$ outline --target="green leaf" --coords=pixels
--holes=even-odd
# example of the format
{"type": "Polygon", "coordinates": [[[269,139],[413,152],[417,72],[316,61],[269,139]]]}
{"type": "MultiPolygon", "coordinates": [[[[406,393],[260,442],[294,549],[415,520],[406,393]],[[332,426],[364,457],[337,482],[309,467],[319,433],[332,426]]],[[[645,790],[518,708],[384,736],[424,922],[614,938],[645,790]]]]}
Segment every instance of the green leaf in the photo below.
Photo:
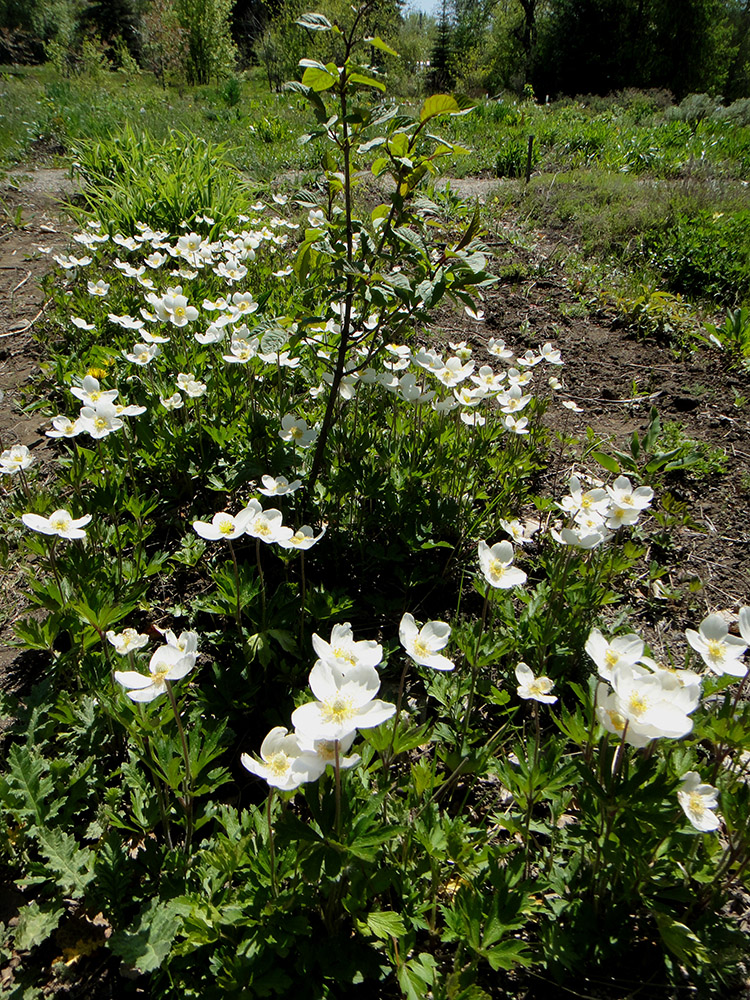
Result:
{"type": "Polygon", "coordinates": [[[75,838],[60,829],[38,831],[38,838],[42,854],[47,858],[49,866],[56,875],[57,884],[61,886],[66,894],[76,897],[83,895],[84,889],[94,876],[94,854],[89,848],[79,848],[75,838]]]}
{"type": "Polygon", "coordinates": [[[331,88],[338,82],[338,78],[331,73],[326,69],[320,69],[312,67],[308,67],[303,74],[302,83],[314,92],[319,93],[331,88]]]}
{"type": "Polygon", "coordinates": [[[432,118],[442,115],[459,113],[461,109],[456,101],[452,96],[444,94],[435,94],[428,98],[424,103],[420,112],[420,121],[424,122],[432,118]]]}
{"type": "Polygon", "coordinates": [[[64,908],[60,907],[53,909],[42,909],[36,902],[32,902],[21,909],[19,915],[14,938],[15,947],[19,950],[25,951],[41,944],[56,930],[60,919],[64,912],[64,908]]]}
{"type": "Polygon", "coordinates": [[[477,201],[473,217],[467,229],[454,249],[456,252],[461,250],[469,244],[474,238],[479,229],[480,223],[479,210],[479,206],[477,201]]]}
{"type": "Polygon", "coordinates": [[[288,335],[286,331],[279,327],[274,327],[264,332],[260,341],[261,352],[266,353],[280,353],[286,345],[288,341],[288,335]]]}
{"type": "Polygon", "coordinates": [[[5,781],[0,786],[4,806],[11,809],[19,817],[32,818],[37,826],[41,827],[49,814],[49,802],[53,799],[54,783],[47,773],[49,769],[48,763],[39,755],[25,746],[13,745],[8,754],[9,772],[5,781]]]}
{"type": "Polygon", "coordinates": [[[373,87],[383,92],[386,90],[386,85],[381,81],[371,77],[358,73],[353,73],[348,78],[348,82],[361,85],[362,86],[373,87]]]}
{"type": "Polygon", "coordinates": [[[694,932],[687,926],[675,920],[666,913],[655,911],[654,914],[660,935],[665,945],[675,956],[679,962],[690,968],[710,963],[711,958],[709,952],[694,932]]]}
{"type": "Polygon", "coordinates": [[[615,458],[603,452],[596,451],[591,453],[591,457],[600,465],[609,472],[615,475],[619,475],[621,471],[620,465],[615,458]]]}
{"type": "Polygon", "coordinates": [[[364,38],[364,42],[394,57],[399,57],[399,53],[398,53],[388,45],[378,36],[369,36],[364,38]]]}
{"type": "Polygon", "coordinates": [[[180,920],[171,903],[164,903],[155,898],[147,904],[130,930],[116,932],[110,940],[110,949],[128,964],[136,968],[141,972],[150,972],[160,967],[170,951],[179,926],[180,920]]]}
{"type": "Polygon", "coordinates": [[[407,929],[402,917],[398,914],[392,911],[375,911],[367,915],[366,920],[367,925],[371,932],[377,937],[386,940],[392,937],[400,937],[407,933],[407,929]]]}
{"type": "Polygon", "coordinates": [[[511,940],[487,950],[486,955],[487,960],[494,971],[502,970],[509,971],[516,965],[528,966],[532,964],[528,948],[524,941],[511,940]]]}
{"type": "Polygon", "coordinates": [[[309,12],[304,14],[294,22],[307,30],[322,31],[328,31],[332,30],[331,22],[322,14],[313,12],[309,12]]]}

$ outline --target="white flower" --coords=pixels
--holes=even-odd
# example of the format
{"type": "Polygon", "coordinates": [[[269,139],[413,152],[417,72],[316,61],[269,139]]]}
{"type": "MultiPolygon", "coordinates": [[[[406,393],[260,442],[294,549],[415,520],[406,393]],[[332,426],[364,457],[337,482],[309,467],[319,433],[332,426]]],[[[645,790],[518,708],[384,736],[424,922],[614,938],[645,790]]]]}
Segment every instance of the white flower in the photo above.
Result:
{"type": "Polygon", "coordinates": [[[34,459],[26,445],[15,445],[8,449],[4,450],[0,456],[0,473],[5,474],[14,474],[21,470],[25,470],[33,463],[34,459]]]}
{"type": "Polygon", "coordinates": [[[612,678],[613,694],[603,698],[597,709],[600,720],[608,731],[613,731],[608,722],[614,726],[614,730],[621,736],[627,723],[626,741],[638,748],[657,738],[680,738],[692,730],[692,721],[688,716],[698,705],[699,689],[681,684],[667,671],[652,672],[645,667],[624,663],[614,668],[612,678]]]}
{"type": "Polygon", "coordinates": [[[131,352],[122,351],[125,358],[135,364],[144,367],[150,364],[161,352],[158,344],[153,343],[149,344],[140,342],[135,344],[131,352]]]}
{"type": "Polygon", "coordinates": [[[471,319],[477,322],[484,322],[485,318],[485,314],[483,310],[479,310],[475,311],[469,306],[465,306],[464,310],[467,316],[471,319]]]}
{"type": "Polygon", "coordinates": [[[560,544],[570,546],[584,550],[590,550],[599,546],[613,537],[611,532],[606,531],[604,527],[593,530],[587,527],[578,527],[574,528],[562,527],[559,532],[554,528],[550,528],[550,533],[554,540],[560,544]]]}
{"type": "Polygon", "coordinates": [[[249,771],[266,780],[268,784],[283,791],[292,791],[304,783],[315,780],[325,771],[326,763],[321,755],[310,749],[303,748],[300,736],[296,734],[291,734],[283,727],[278,726],[271,730],[265,738],[261,746],[259,761],[245,753],[241,755],[241,763],[249,771]]]}
{"type": "Polygon", "coordinates": [[[300,747],[304,750],[315,753],[324,765],[335,767],[335,762],[338,742],[339,769],[348,769],[360,762],[361,758],[359,754],[354,754],[350,756],[344,756],[355,740],[356,732],[338,741],[321,739],[312,739],[302,733],[298,734],[300,747]]]}
{"type": "Polygon", "coordinates": [[[513,357],[513,351],[507,348],[503,339],[489,338],[487,350],[490,354],[502,360],[507,360],[513,357]]]}
{"type": "Polygon", "coordinates": [[[466,361],[472,356],[472,348],[468,345],[466,341],[461,341],[456,343],[452,342],[449,342],[449,346],[460,360],[466,361]]]}
{"type": "Polygon", "coordinates": [[[109,291],[110,285],[101,279],[99,279],[96,283],[89,280],[87,286],[89,294],[90,294],[96,297],[105,297],[109,291]]]}
{"type": "Polygon", "coordinates": [[[569,482],[570,494],[564,497],[558,506],[570,515],[574,515],[583,510],[590,512],[595,511],[605,517],[611,502],[605,490],[597,488],[583,492],[579,478],[573,474],[569,482]]]}
{"type": "Polygon", "coordinates": [[[480,568],[487,582],[493,587],[501,589],[506,589],[523,584],[527,578],[527,573],[512,565],[514,555],[513,548],[510,542],[504,541],[497,543],[490,548],[483,539],[478,542],[478,552],[480,568]]]}
{"type": "Polygon", "coordinates": [[[124,423],[117,415],[115,408],[111,403],[102,403],[95,407],[85,406],[81,408],[80,415],[77,422],[83,432],[87,433],[95,439],[100,439],[123,427],[124,423]]]}
{"type": "Polygon", "coordinates": [[[264,475],[262,478],[263,487],[258,489],[260,493],[267,496],[279,496],[295,492],[300,488],[302,484],[301,480],[297,479],[290,483],[286,477],[282,476],[275,478],[269,475],[264,475]]]}
{"type": "Polygon", "coordinates": [[[194,631],[183,631],[178,638],[172,629],[163,630],[159,629],[164,636],[167,645],[174,647],[184,654],[197,654],[199,635],[194,631]]]}
{"type": "Polygon", "coordinates": [[[106,631],[106,636],[108,640],[115,648],[117,654],[123,656],[143,648],[148,645],[149,639],[149,635],[138,633],[134,628],[126,628],[122,633],[118,634],[112,630],[106,631]]]}
{"type": "Polygon", "coordinates": [[[519,684],[517,691],[520,698],[551,704],[557,701],[557,696],[549,694],[555,683],[546,676],[535,678],[533,673],[525,662],[520,662],[514,671],[519,684]]]}
{"type": "Polygon", "coordinates": [[[207,384],[196,379],[192,379],[184,383],[182,389],[189,398],[201,398],[207,391],[207,384]]]}
{"type": "Polygon", "coordinates": [[[243,518],[244,531],[248,535],[259,539],[269,544],[290,540],[294,530],[282,524],[283,515],[280,510],[272,508],[264,511],[257,500],[251,499],[246,508],[237,516],[243,518]]]}
{"type": "Polygon", "coordinates": [[[561,403],[563,407],[574,412],[583,412],[583,408],[578,405],[575,401],[571,400],[566,400],[561,403]]]}
{"type": "Polygon", "coordinates": [[[449,388],[453,388],[470,376],[474,369],[475,365],[473,361],[467,361],[464,365],[458,357],[450,357],[440,369],[434,372],[437,379],[444,385],[449,388]]]}
{"type": "Polygon", "coordinates": [[[728,633],[728,626],[719,615],[711,614],[702,621],[697,632],[688,628],[685,633],[690,646],[698,652],[708,668],[719,675],[727,674],[738,677],[745,677],[748,667],[738,661],[748,647],[745,641],[728,633]]]}
{"type": "Polygon", "coordinates": [[[84,319],[79,317],[71,317],[71,321],[77,328],[89,331],[95,329],[95,324],[89,323],[84,319]]]}
{"type": "Polygon", "coordinates": [[[454,670],[454,663],[439,652],[446,646],[450,638],[451,628],[447,623],[439,621],[429,621],[419,630],[412,615],[407,612],[402,617],[399,628],[399,639],[406,652],[417,664],[430,667],[440,671],[454,670]]]}
{"type": "Polygon", "coordinates": [[[522,525],[520,521],[516,519],[508,521],[500,518],[499,523],[502,529],[508,533],[516,544],[524,545],[532,541],[533,536],[538,530],[540,526],[540,522],[533,520],[529,520],[522,525]]]}
{"type": "Polygon", "coordinates": [[[119,394],[117,389],[109,390],[102,390],[99,382],[94,376],[86,375],[83,379],[80,387],[74,386],[70,390],[72,395],[82,401],[84,405],[91,407],[95,407],[101,404],[108,403],[113,403],[119,394]]]}
{"type": "Polygon", "coordinates": [[[182,408],[184,405],[184,400],[179,392],[175,392],[171,396],[167,397],[160,396],[160,402],[166,409],[171,411],[182,408]]]}
{"type": "Polygon", "coordinates": [[[292,714],[292,723],[299,732],[312,739],[341,740],[350,735],[358,729],[376,727],[395,715],[396,706],[374,698],[380,688],[380,678],[375,668],[361,663],[351,666],[344,674],[337,666],[319,659],[309,674],[310,687],[317,700],[300,706],[292,714]]]}
{"type": "Polygon", "coordinates": [[[526,367],[534,367],[545,359],[540,355],[535,354],[533,350],[529,349],[523,355],[517,358],[517,364],[526,367]]]}
{"type": "Polygon", "coordinates": [[[465,410],[460,413],[460,420],[468,426],[475,427],[480,427],[486,425],[486,419],[481,413],[476,410],[465,410]]]}
{"type": "Polygon", "coordinates": [[[166,682],[180,679],[192,670],[195,665],[196,656],[192,653],[184,654],[173,646],[165,645],[158,648],[153,654],[149,663],[149,674],[145,675],[135,671],[114,671],[114,679],[127,689],[126,693],[130,699],[136,702],[150,702],[166,691],[166,682]]]}
{"type": "Polygon", "coordinates": [[[540,350],[541,359],[550,364],[558,366],[563,364],[560,351],[554,348],[550,342],[545,342],[540,350]]]}
{"type": "Polygon", "coordinates": [[[611,682],[614,669],[622,664],[633,665],[641,660],[644,650],[644,641],[633,633],[622,636],[618,636],[609,641],[605,638],[599,629],[593,628],[590,633],[585,644],[585,650],[597,666],[599,675],[604,679],[611,682]]]}
{"type": "Polygon", "coordinates": [[[344,673],[354,666],[361,665],[376,667],[382,660],[383,653],[382,646],[374,640],[354,640],[351,624],[347,623],[333,625],[329,643],[316,634],[312,635],[313,648],[320,659],[332,664],[344,673]]]}
{"type": "Polygon", "coordinates": [[[713,785],[701,783],[700,775],[695,771],[689,771],[683,776],[681,785],[677,793],[679,803],[692,825],[700,832],[710,832],[719,828],[721,818],[713,811],[718,803],[718,791],[713,785]]]}
{"type": "Polygon", "coordinates": [[[281,424],[281,428],[278,433],[280,438],[285,441],[290,441],[294,443],[295,447],[307,447],[313,443],[317,438],[318,432],[315,428],[310,428],[305,420],[288,413],[282,418],[281,424]]]}
{"type": "Polygon", "coordinates": [[[21,519],[25,526],[30,529],[46,535],[55,535],[67,539],[79,539],[85,537],[86,533],[83,529],[92,520],[92,515],[89,514],[75,520],[67,510],[59,509],[52,513],[48,519],[34,513],[26,513],[22,515],[21,519]]]}
{"type": "Polygon", "coordinates": [[[46,432],[46,436],[53,438],[70,437],[74,437],[81,433],[83,429],[78,420],[74,420],[64,415],[58,415],[52,419],[53,429],[46,432]]]}
{"type": "Polygon", "coordinates": [[[193,528],[198,535],[207,540],[216,540],[223,539],[230,540],[241,536],[245,533],[247,525],[251,517],[251,512],[245,509],[235,517],[226,512],[215,513],[210,523],[198,520],[193,523],[193,528]]]}
{"type": "Polygon", "coordinates": [[[503,413],[510,414],[521,412],[532,399],[530,394],[523,394],[519,385],[515,384],[508,390],[499,394],[498,399],[501,405],[501,409],[503,413]]]}
{"type": "Polygon", "coordinates": [[[504,371],[496,374],[489,365],[481,366],[477,374],[471,376],[471,381],[478,386],[483,388],[486,392],[497,393],[502,391],[506,375],[504,371]]]}
{"type": "Polygon", "coordinates": [[[326,525],[324,525],[318,535],[315,535],[312,527],[307,525],[303,525],[288,537],[278,538],[278,544],[284,549],[308,550],[322,538],[326,532],[326,525]]]}
{"type": "Polygon", "coordinates": [[[750,606],[743,606],[739,612],[739,630],[742,637],[746,643],[750,644],[750,606]]]}
{"type": "Polygon", "coordinates": [[[529,434],[528,425],[529,421],[527,417],[516,418],[511,414],[506,414],[503,423],[506,430],[517,435],[521,436],[529,434]]]}

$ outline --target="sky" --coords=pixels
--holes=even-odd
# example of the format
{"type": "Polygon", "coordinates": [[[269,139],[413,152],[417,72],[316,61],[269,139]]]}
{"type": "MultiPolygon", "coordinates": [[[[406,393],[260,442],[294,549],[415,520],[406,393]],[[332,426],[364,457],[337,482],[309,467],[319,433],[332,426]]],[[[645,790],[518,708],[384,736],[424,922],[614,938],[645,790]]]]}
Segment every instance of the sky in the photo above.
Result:
{"type": "Polygon", "coordinates": [[[442,0],[407,0],[405,11],[408,10],[422,11],[437,16],[442,6],[442,0]]]}

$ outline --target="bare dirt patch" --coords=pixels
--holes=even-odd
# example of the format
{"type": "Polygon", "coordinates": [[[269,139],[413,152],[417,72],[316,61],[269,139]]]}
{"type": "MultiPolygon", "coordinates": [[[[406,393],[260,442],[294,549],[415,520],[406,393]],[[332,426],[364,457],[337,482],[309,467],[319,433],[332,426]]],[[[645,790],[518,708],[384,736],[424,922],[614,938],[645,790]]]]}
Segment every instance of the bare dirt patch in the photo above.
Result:
{"type": "MultiPolygon", "coordinates": [[[[41,280],[51,269],[51,254],[65,250],[74,227],[63,214],[60,197],[70,193],[65,170],[41,169],[18,175],[0,191],[0,389],[3,395],[0,401],[0,442],[3,449],[18,444],[27,445],[40,463],[50,462],[54,459],[39,416],[27,410],[42,354],[33,334],[44,317],[45,298],[41,280]],[[39,247],[49,249],[48,253],[40,252],[39,247]]],[[[11,669],[18,652],[7,644],[11,637],[12,620],[23,610],[23,599],[20,595],[19,574],[6,567],[0,588],[4,625],[0,630],[0,686],[14,685],[25,670],[11,669]]],[[[0,488],[7,490],[16,484],[0,481],[0,488]]]]}

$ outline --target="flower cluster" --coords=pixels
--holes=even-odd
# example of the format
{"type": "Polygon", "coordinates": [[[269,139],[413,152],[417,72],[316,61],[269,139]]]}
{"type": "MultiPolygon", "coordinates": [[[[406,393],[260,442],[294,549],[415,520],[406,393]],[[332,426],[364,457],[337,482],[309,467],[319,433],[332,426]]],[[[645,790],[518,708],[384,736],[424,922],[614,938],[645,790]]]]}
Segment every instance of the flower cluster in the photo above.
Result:
{"type": "Polygon", "coordinates": [[[604,728],[634,747],[643,747],[657,738],[681,738],[693,730],[690,715],[699,706],[701,694],[701,677],[690,670],[673,670],[665,668],[644,654],[644,642],[634,634],[607,641],[598,629],[592,629],[584,648],[596,665],[600,676],[611,688],[599,687],[597,693],[596,715],[604,728]]]}
{"type": "Polygon", "coordinates": [[[75,386],[70,390],[72,395],[82,402],[78,418],[74,420],[64,415],[55,416],[52,420],[52,429],[46,432],[51,438],[72,437],[85,433],[95,439],[100,439],[122,428],[124,424],[122,417],[138,416],[146,411],[146,407],[133,404],[129,405],[115,403],[119,394],[118,390],[103,390],[98,379],[88,373],[83,379],[80,386],[75,386]]]}
{"type": "MultiPolygon", "coordinates": [[[[226,512],[215,513],[210,522],[198,520],[193,523],[193,528],[200,537],[212,541],[224,539],[230,541],[245,535],[258,539],[268,544],[275,543],[286,549],[308,549],[322,538],[325,533],[325,525],[317,536],[309,525],[304,525],[296,530],[283,524],[283,513],[275,508],[263,509],[257,500],[251,499],[245,508],[234,516],[226,512]]],[[[291,491],[287,483],[287,489],[278,489],[278,495],[291,491]]]]}
{"type": "Polygon", "coordinates": [[[249,771],[263,778],[272,786],[285,791],[292,791],[303,783],[316,780],[330,763],[340,768],[353,766],[360,760],[357,755],[345,757],[359,729],[374,728],[394,715],[396,706],[375,698],[380,686],[380,678],[376,668],[383,658],[382,646],[371,640],[355,640],[349,623],[334,626],[328,643],[317,635],[313,635],[313,646],[319,657],[309,674],[309,683],[315,700],[302,705],[292,713],[293,733],[281,727],[273,728],[262,743],[259,760],[243,754],[240,761],[249,771]]]}
{"type": "MultiPolygon", "coordinates": [[[[188,674],[194,667],[197,659],[198,635],[194,632],[184,632],[178,637],[170,630],[164,634],[167,643],[158,647],[151,656],[148,667],[149,673],[145,674],[132,670],[114,672],[114,679],[126,689],[127,696],[134,702],[151,702],[167,690],[167,683],[180,679],[188,674]]],[[[106,636],[119,655],[126,655],[146,646],[147,637],[137,633],[132,629],[127,629],[119,635],[111,631],[106,636]]]]}
{"type": "Polygon", "coordinates": [[[578,476],[574,475],[570,478],[569,493],[557,505],[569,518],[568,524],[551,529],[552,537],[560,544],[572,546],[586,550],[595,548],[612,538],[615,531],[623,527],[632,527],[637,523],[642,512],[648,508],[653,498],[653,490],[647,486],[633,487],[629,479],[622,475],[618,476],[612,485],[585,490],[578,476]]]}

